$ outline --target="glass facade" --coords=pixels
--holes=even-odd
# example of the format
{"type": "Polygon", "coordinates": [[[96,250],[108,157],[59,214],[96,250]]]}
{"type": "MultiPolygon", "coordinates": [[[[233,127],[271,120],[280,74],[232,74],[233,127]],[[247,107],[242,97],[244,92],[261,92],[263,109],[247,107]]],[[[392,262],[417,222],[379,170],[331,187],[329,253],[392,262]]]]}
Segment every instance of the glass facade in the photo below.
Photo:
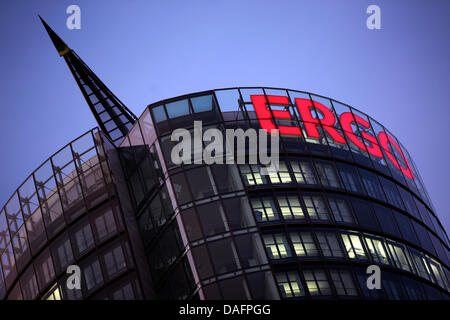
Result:
{"type": "Polygon", "coordinates": [[[29,177],[3,208],[0,215],[2,262],[0,297],[10,299],[312,299],[330,298],[361,299],[446,299],[450,297],[449,240],[434,210],[413,160],[398,140],[380,124],[360,111],[337,101],[305,92],[272,88],[231,88],[196,93],[162,101],[149,105],[119,145],[97,130],[90,131],[55,154],[29,177]],[[172,162],[172,132],[180,127],[194,133],[194,121],[202,121],[203,129],[217,128],[225,135],[227,129],[260,129],[270,124],[280,130],[279,171],[263,175],[260,164],[177,164],[172,162]],[[65,284],[67,265],[80,265],[83,281],[81,290],[68,290],[65,284]],[[374,264],[380,266],[382,273],[382,290],[368,290],[366,268],[374,264]],[[262,114],[258,98],[269,115],[262,114]]]}

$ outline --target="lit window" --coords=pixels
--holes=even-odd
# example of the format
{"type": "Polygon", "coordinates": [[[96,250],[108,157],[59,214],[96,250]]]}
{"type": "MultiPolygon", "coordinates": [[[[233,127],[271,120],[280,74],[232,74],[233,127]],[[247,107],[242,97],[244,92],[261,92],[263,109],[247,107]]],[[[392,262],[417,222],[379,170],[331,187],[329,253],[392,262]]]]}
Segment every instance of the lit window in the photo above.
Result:
{"type": "Polygon", "coordinates": [[[328,198],[331,210],[336,221],[336,222],[353,223],[354,221],[352,214],[348,205],[347,201],[346,201],[342,199],[336,199],[328,198]]]}
{"type": "Polygon", "coordinates": [[[315,175],[312,167],[310,163],[309,162],[301,161],[291,161],[290,163],[297,183],[302,184],[317,184],[316,176],[315,175]]]}
{"type": "Polygon", "coordinates": [[[258,199],[260,198],[256,198],[251,200],[252,204],[256,217],[258,221],[263,222],[269,221],[278,220],[278,212],[275,205],[274,201],[270,198],[266,198],[258,199]]]}
{"type": "Polygon", "coordinates": [[[360,238],[359,235],[353,234],[341,234],[342,239],[348,256],[350,259],[365,260],[366,256],[364,248],[360,238]]]}
{"type": "Polygon", "coordinates": [[[333,283],[338,295],[343,296],[354,296],[358,295],[358,293],[354,284],[352,277],[348,271],[342,270],[332,270],[330,272],[333,283]]]}
{"type": "Polygon", "coordinates": [[[387,251],[384,246],[383,239],[372,236],[364,236],[369,251],[375,263],[380,264],[390,265],[390,262],[387,251]]]}
{"type": "Polygon", "coordinates": [[[259,168],[257,165],[241,165],[240,167],[246,185],[249,186],[265,184],[266,182],[265,178],[262,177],[260,173],[259,168]]]}
{"type": "Polygon", "coordinates": [[[268,252],[270,259],[279,259],[291,257],[291,251],[285,235],[281,234],[267,234],[263,237],[265,245],[268,252]]]}
{"type": "Polygon", "coordinates": [[[403,270],[407,271],[411,271],[410,263],[408,262],[408,258],[407,253],[402,245],[398,243],[389,242],[388,245],[389,250],[392,257],[397,267],[403,270]]]}
{"type": "Polygon", "coordinates": [[[304,291],[301,282],[297,273],[295,272],[286,272],[288,273],[282,272],[284,273],[279,273],[275,274],[276,280],[283,298],[288,298],[304,296],[304,291]]]}
{"type": "Polygon", "coordinates": [[[49,291],[46,296],[46,300],[61,300],[61,292],[59,287],[56,283],[49,291]]]}
{"type": "Polygon", "coordinates": [[[280,161],[279,163],[279,167],[277,172],[269,172],[269,178],[271,183],[275,184],[284,183],[288,183],[292,182],[292,180],[289,171],[285,162],[284,161],[280,161]]]}
{"type": "Polygon", "coordinates": [[[327,257],[344,257],[343,251],[342,250],[339,244],[338,239],[335,233],[327,232],[317,232],[316,235],[318,239],[320,247],[324,256],[327,257]]]}
{"type": "Polygon", "coordinates": [[[442,268],[440,264],[434,260],[428,257],[427,258],[429,259],[427,259],[434,277],[436,280],[438,285],[445,289],[449,288],[444,274],[442,270],[442,268]]]}
{"type": "Polygon", "coordinates": [[[320,220],[327,221],[329,220],[328,211],[326,206],[322,197],[318,196],[304,196],[303,199],[305,203],[306,209],[310,218],[313,220],[320,220]]]}
{"type": "Polygon", "coordinates": [[[291,219],[304,219],[304,213],[299,201],[299,199],[295,196],[279,196],[277,198],[280,209],[284,219],[288,220],[291,219]]]}
{"type": "Polygon", "coordinates": [[[431,274],[426,261],[425,256],[421,253],[417,251],[413,250],[410,249],[411,255],[417,271],[419,276],[426,279],[431,281],[432,279],[431,274]]]}
{"type": "Polygon", "coordinates": [[[331,289],[326,275],[324,271],[320,270],[312,270],[308,271],[303,271],[303,275],[305,279],[308,290],[311,296],[324,295],[331,295],[331,289]]]}
{"type": "Polygon", "coordinates": [[[314,256],[318,256],[319,254],[311,233],[309,232],[296,232],[294,233],[290,233],[290,238],[292,242],[294,249],[295,252],[298,257],[303,257],[307,256],[309,257],[314,256]]]}

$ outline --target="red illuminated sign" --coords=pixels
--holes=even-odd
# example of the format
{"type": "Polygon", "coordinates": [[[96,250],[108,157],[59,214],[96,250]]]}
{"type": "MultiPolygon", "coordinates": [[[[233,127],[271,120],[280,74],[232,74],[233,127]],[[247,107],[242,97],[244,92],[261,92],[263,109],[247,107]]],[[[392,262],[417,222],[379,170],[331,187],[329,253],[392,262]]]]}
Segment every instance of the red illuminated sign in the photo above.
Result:
{"type": "MultiPolygon", "coordinates": [[[[406,176],[412,180],[414,177],[408,161],[394,138],[384,132],[380,132],[377,138],[361,130],[361,136],[365,141],[360,140],[355,134],[352,128],[353,123],[357,124],[369,130],[371,125],[364,119],[357,115],[350,112],[343,112],[337,120],[332,111],[326,106],[316,101],[312,101],[308,99],[296,98],[295,102],[304,124],[307,137],[320,138],[320,134],[318,128],[320,123],[325,131],[337,142],[343,144],[347,144],[347,142],[340,132],[335,128],[338,121],[348,139],[361,149],[376,157],[382,158],[383,154],[382,149],[389,160],[406,176]],[[406,166],[406,169],[400,165],[389,148],[389,143],[395,148],[402,158],[406,166]],[[318,116],[314,116],[317,112],[318,116]]],[[[292,119],[290,111],[270,110],[267,104],[274,105],[289,106],[289,99],[285,96],[268,95],[266,101],[266,96],[262,95],[252,95],[251,98],[254,108],[262,129],[269,133],[278,128],[280,134],[301,136],[302,132],[300,128],[295,126],[276,126],[273,119],[283,119],[287,120],[292,119]]]]}

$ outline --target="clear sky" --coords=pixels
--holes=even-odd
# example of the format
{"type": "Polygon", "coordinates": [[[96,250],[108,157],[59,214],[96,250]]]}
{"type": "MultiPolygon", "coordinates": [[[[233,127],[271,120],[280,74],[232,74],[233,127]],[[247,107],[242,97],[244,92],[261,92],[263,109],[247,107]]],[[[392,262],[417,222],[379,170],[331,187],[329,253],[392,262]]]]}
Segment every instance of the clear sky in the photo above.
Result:
{"type": "Polygon", "coordinates": [[[63,39],[138,117],[149,103],[186,93],[222,87],[247,86],[273,86],[309,91],[337,99],[364,111],[386,126],[406,147],[416,163],[443,224],[449,233],[450,227],[449,109],[450,45],[450,0],[369,1],[321,0],[316,1],[170,0],[161,1],[75,0],[1,0],[0,5],[0,145],[2,152],[0,171],[0,207],[4,204],[17,187],[39,164],[65,144],[96,125],[95,121],[65,63],[57,54],[38,18],[38,12],[63,39]],[[66,7],[75,3],[81,7],[81,30],[69,30],[66,26],[66,7]],[[381,30],[369,30],[366,26],[366,8],[373,3],[381,8],[381,30]]]}

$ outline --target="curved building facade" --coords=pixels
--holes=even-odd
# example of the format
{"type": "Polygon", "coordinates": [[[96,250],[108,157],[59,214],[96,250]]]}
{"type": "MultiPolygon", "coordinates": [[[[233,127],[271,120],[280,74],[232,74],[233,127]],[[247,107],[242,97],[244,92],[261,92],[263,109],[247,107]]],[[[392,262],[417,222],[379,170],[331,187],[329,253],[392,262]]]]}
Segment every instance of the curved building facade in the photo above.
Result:
{"type": "Polygon", "coordinates": [[[448,298],[448,238],[437,217],[412,159],[399,141],[379,123],[360,111],[334,100],[300,91],[269,88],[234,88],[203,92],[163,101],[150,105],[119,147],[132,149],[145,144],[159,161],[160,184],[170,200],[172,213],[165,216],[151,207],[161,207],[161,199],[149,200],[145,193],[145,170],[127,177],[135,209],[143,235],[152,274],[168,274],[155,283],[156,293],[168,298],[186,298],[194,287],[186,286],[185,291],[178,285],[180,276],[196,286],[201,299],[295,299],[322,298],[437,299],[448,298]],[[171,155],[175,143],[171,137],[172,131],[182,128],[194,131],[194,121],[202,121],[204,128],[234,129],[263,128],[271,124],[292,132],[280,135],[280,162],[278,172],[263,176],[258,165],[194,164],[172,164],[171,155]],[[165,234],[156,230],[168,223],[173,223],[177,234],[175,246],[179,253],[186,252],[186,262],[176,263],[178,255],[166,256],[170,250],[160,246],[165,234]],[[366,283],[368,276],[366,270],[369,265],[379,265],[382,276],[382,290],[368,290],[366,283]],[[263,101],[263,108],[270,111],[268,119],[255,105],[263,101]],[[170,286],[175,271],[177,267],[180,273],[170,286]],[[289,114],[275,113],[281,109],[289,114]]]}
{"type": "Polygon", "coordinates": [[[379,123],[364,113],[341,102],[307,92],[274,88],[235,88],[204,91],[153,103],[138,117],[134,116],[71,49],[42,21],[58,52],[66,61],[99,126],[71,142],[52,156],[29,176],[0,211],[0,299],[343,299],[446,299],[450,297],[449,240],[437,216],[412,158],[397,138],[379,123]],[[226,155],[236,160],[238,151],[244,151],[243,161],[206,162],[202,157],[213,141],[204,134],[211,128],[226,138],[228,130],[244,133],[254,129],[279,139],[270,140],[270,152],[279,156],[278,170],[266,171],[260,163],[248,161],[254,152],[250,132],[242,149],[235,144],[226,155]],[[175,161],[174,153],[180,140],[172,134],[182,131],[195,139],[181,154],[195,161],[175,161]],[[377,265],[381,273],[381,288],[369,289],[367,268],[377,265]],[[68,266],[80,267],[80,288],[73,288],[73,275],[68,266]]]}

